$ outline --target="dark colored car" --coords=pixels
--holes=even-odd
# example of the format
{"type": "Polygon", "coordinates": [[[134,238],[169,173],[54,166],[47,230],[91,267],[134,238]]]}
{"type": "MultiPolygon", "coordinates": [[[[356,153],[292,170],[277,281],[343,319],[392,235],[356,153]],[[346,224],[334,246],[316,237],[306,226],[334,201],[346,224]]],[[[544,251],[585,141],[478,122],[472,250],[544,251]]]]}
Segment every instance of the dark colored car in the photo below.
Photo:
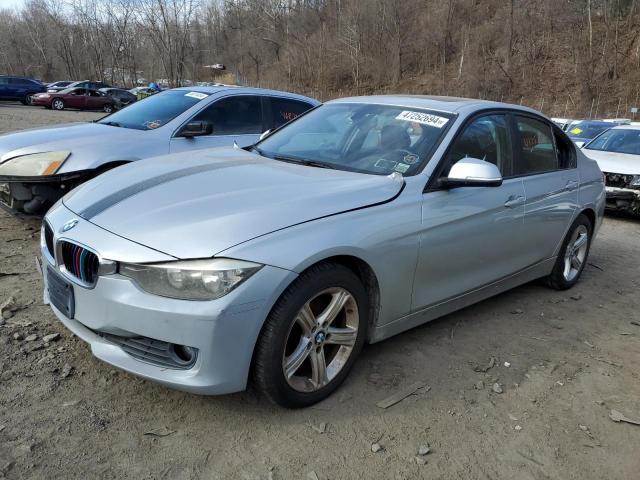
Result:
{"type": "Polygon", "coordinates": [[[56,81],[58,82],[53,82],[46,85],[47,91],[47,92],[52,93],[58,92],[67,88],[74,82],[70,81],[56,81]]]}
{"type": "Polygon", "coordinates": [[[116,110],[123,108],[128,105],[136,101],[137,101],[137,96],[128,91],[123,89],[117,88],[103,88],[99,90],[101,92],[112,97],[115,101],[114,106],[116,110]]]}
{"type": "Polygon", "coordinates": [[[56,110],[62,110],[66,108],[70,108],[84,110],[101,110],[107,113],[111,113],[114,109],[115,101],[112,97],[104,93],[94,89],[82,88],[69,88],[56,93],[40,93],[32,97],[32,104],[42,106],[56,110]]]}
{"type": "Polygon", "coordinates": [[[567,128],[566,133],[574,142],[578,147],[582,147],[582,146],[602,133],[616,125],[616,124],[610,122],[600,121],[581,120],[572,122],[567,128]]]}
{"type": "Polygon", "coordinates": [[[74,88],[84,88],[88,89],[99,90],[103,88],[111,88],[112,86],[103,82],[95,81],[84,80],[84,81],[71,82],[64,87],[60,88],[53,88],[47,90],[49,91],[55,89],[56,91],[60,91],[65,89],[74,88]]]}
{"type": "Polygon", "coordinates": [[[31,104],[32,95],[38,93],[46,91],[46,87],[40,82],[31,78],[16,76],[0,75],[0,100],[15,100],[19,101],[25,105],[31,104]]]}

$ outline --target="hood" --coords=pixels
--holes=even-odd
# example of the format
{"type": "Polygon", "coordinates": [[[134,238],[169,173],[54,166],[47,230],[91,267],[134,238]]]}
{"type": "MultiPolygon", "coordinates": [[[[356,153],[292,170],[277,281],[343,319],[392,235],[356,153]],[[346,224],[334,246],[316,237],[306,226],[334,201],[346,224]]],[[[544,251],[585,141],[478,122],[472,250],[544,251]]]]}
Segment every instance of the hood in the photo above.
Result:
{"type": "Polygon", "coordinates": [[[602,172],[632,175],[640,175],[640,155],[628,154],[588,149],[582,149],[581,151],[588,157],[596,161],[599,167],[602,172]]]}
{"type": "Polygon", "coordinates": [[[403,189],[404,181],[399,175],[380,176],[297,165],[269,159],[240,149],[223,148],[168,155],[138,162],[112,170],[88,182],[64,197],[64,204],[77,215],[115,234],[178,258],[207,258],[238,244],[283,228],[327,216],[384,202],[394,198],[403,189]]]}
{"type": "MultiPolygon", "coordinates": [[[[88,122],[90,123],[78,123],[60,124],[52,127],[31,129],[18,132],[0,135],[0,162],[22,155],[52,151],[72,151],[71,156],[60,169],[59,173],[88,169],[112,160],[137,160],[131,157],[131,142],[135,141],[138,146],[144,140],[146,132],[88,122]],[[125,152],[125,158],[121,158],[125,152]]],[[[163,151],[157,151],[155,155],[167,152],[167,145],[163,151]]]]}

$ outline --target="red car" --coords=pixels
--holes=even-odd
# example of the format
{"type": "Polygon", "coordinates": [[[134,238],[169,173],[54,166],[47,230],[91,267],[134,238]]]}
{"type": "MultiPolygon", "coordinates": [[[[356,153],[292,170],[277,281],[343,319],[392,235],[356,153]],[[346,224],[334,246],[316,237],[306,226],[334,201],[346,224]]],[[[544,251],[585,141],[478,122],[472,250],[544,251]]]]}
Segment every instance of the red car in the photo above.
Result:
{"type": "Polygon", "coordinates": [[[35,94],[32,98],[32,105],[38,105],[57,110],[61,110],[68,108],[87,110],[101,110],[107,113],[111,113],[114,108],[115,100],[110,96],[97,90],[82,88],[70,88],[59,92],[35,94]]]}

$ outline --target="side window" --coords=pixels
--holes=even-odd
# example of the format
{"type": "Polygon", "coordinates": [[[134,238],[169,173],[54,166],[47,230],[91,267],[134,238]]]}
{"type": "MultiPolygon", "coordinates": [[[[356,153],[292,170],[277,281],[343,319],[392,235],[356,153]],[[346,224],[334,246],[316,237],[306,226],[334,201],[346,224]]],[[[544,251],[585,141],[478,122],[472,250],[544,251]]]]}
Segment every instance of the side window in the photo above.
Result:
{"type": "Polygon", "coordinates": [[[559,163],[559,167],[564,169],[577,167],[575,147],[572,141],[568,138],[559,130],[554,129],[554,134],[559,163]]]}
{"type": "Polygon", "coordinates": [[[541,121],[528,117],[516,116],[516,124],[519,137],[517,152],[517,158],[515,165],[514,175],[527,175],[546,172],[559,169],[559,162],[556,154],[551,126],[541,121]]]}
{"type": "Polygon", "coordinates": [[[512,160],[513,152],[510,131],[505,115],[499,114],[481,116],[471,122],[456,139],[451,146],[447,155],[443,175],[447,175],[452,165],[463,158],[469,157],[487,161],[496,165],[504,178],[512,175],[512,160]]]}
{"type": "Polygon", "coordinates": [[[9,79],[6,77],[0,77],[0,85],[4,85],[9,84],[9,79]]]}
{"type": "Polygon", "coordinates": [[[298,116],[311,108],[312,106],[305,102],[280,98],[274,98],[270,98],[271,110],[271,114],[273,123],[272,128],[277,128],[291,120],[295,119],[298,116]]]}
{"type": "Polygon", "coordinates": [[[213,135],[261,134],[263,130],[260,96],[231,96],[217,101],[195,116],[193,120],[202,120],[209,121],[213,126],[213,135]]]}
{"type": "Polygon", "coordinates": [[[12,85],[22,85],[27,83],[26,81],[20,78],[17,78],[13,77],[15,78],[10,78],[9,83],[12,85]]]}

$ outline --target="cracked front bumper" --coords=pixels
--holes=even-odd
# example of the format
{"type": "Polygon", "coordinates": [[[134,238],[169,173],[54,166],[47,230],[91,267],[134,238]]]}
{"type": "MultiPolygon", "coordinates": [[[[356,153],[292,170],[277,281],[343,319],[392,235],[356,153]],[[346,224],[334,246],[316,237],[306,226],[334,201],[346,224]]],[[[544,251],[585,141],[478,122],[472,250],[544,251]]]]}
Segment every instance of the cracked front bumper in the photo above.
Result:
{"type": "Polygon", "coordinates": [[[612,187],[607,186],[605,189],[606,191],[606,208],[610,210],[614,210],[630,212],[636,214],[640,214],[640,190],[612,187]]]}

